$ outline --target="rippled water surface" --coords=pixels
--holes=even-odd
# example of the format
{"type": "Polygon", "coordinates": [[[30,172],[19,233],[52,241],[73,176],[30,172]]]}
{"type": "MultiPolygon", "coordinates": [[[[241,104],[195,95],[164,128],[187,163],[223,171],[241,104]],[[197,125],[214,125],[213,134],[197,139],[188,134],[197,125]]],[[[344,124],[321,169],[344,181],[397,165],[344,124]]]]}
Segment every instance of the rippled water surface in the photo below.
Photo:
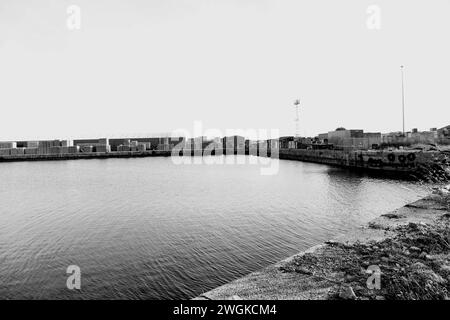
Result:
{"type": "Polygon", "coordinates": [[[260,166],[248,163],[232,165],[175,165],[170,158],[125,159],[0,163],[0,298],[69,299],[157,299],[190,298],[224,283],[278,261],[348,230],[425,195],[427,187],[402,181],[376,178],[322,165],[280,160],[278,174],[265,176],[260,174],[260,166]],[[74,264],[81,268],[81,292],[66,289],[66,267],[74,264]]]}

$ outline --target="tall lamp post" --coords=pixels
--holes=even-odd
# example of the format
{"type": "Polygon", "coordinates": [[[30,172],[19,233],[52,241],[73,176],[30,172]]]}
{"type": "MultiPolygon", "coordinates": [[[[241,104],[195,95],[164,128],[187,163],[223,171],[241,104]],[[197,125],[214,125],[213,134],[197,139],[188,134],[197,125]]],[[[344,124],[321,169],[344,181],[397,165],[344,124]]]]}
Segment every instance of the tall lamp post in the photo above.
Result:
{"type": "Polygon", "coordinates": [[[294,101],[294,105],[296,109],[295,127],[295,135],[297,138],[300,137],[299,130],[299,110],[300,100],[298,99],[294,101]]]}
{"type": "Polygon", "coordinates": [[[401,73],[402,91],[402,114],[403,132],[403,136],[405,136],[405,105],[404,88],[404,67],[403,65],[399,68],[401,68],[401,73]]]}

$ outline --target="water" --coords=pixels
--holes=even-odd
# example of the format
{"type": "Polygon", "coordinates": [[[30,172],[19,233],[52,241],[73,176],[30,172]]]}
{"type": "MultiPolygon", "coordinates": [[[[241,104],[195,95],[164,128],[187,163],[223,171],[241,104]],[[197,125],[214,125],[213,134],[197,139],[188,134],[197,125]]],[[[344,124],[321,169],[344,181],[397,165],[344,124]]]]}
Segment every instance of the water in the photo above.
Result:
{"type": "Polygon", "coordinates": [[[281,160],[278,175],[262,176],[258,165],[174,165],[169,157],[125,159],[0,163],[0,299],[160,299],[189,298],[287,257],[346,231],[425,195],[427,187],[403,181],[375,178],[324,165],[281,160]],[[66,289],[66,269],[70,264],[81,267],[81,292],[66,289]]]}

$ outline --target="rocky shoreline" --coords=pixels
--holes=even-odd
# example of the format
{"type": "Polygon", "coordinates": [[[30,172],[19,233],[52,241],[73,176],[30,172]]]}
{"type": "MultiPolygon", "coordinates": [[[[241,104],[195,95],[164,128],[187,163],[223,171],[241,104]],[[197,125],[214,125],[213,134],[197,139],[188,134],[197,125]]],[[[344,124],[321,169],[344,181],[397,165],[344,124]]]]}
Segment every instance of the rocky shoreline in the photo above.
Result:
{"type": "Polygon", "coordinates": [[[450,293],[450,186],[437,188],[431,195],[378,218],[348,234],[327,242],[259,271],[253,273],[205,293],[194,299],[249,299],[256,300],[265,299],[269,300],[278,299],[306,299],[323,300],[327,299],[384,300],[449,299],[450,293]]]}

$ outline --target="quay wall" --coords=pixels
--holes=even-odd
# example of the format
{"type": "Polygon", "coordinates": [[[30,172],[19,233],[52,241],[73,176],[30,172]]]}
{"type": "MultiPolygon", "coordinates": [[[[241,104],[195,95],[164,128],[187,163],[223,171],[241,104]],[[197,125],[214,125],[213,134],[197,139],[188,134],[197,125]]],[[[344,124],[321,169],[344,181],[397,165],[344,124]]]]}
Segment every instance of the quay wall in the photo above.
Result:
{"type": "MultiPolygon", "coordinates": [[[[256,156],[269,157],[291,160],[310,162],[329,165],[339,166],[351,169],[358,169],[382,172],[393,172],[403,174],[414,174],[433,163],[449,163],[444,154],[439,152],[424,152],[420,150],[399,150],[393,151],[379,150],[353,151],[331,150],[283,149],[266,150],[242,149],[228,149],[227,148],[214,150],[179,150],[179,156],[201,156],[206,154],[213,155],[219,155],[248,154],[256,156]]],[[[141,157],[150,157],[161,156],[168,157],[172,155],[172,151],[168,150],[145,150],[147,151],[93,152],[83,152],[59,154],[30,154],[0,155],[0,162],[25,161],[72,160],[83,159],[126,158],[141,157]]]]}
{"type": "Polygon", "coordinates": [[[420,166],[428,163],[431,161],[438,160],[440,156],[439,152],[424,152],[417,150],[404,150],[390,151],[380,150],[352,151],[346,152],[339,150],[314,150],[292,149],[279,149],[279,159],[297,160],[353,168],[365,169],[383,171],[392,171],[408,173],[417,170],[420,166]]]}
{"type": "Polygon", "coordinates": [[[33,154],[0,156],[0,162],[30,161],[42,161],[65,160],[92,159],[120,158],[147,157],[168,157],[172,154],[170,151],[152,150],[151,151],[133,152],[100,152],[64,154],[45,154],[39,155],[33,154]]]}

